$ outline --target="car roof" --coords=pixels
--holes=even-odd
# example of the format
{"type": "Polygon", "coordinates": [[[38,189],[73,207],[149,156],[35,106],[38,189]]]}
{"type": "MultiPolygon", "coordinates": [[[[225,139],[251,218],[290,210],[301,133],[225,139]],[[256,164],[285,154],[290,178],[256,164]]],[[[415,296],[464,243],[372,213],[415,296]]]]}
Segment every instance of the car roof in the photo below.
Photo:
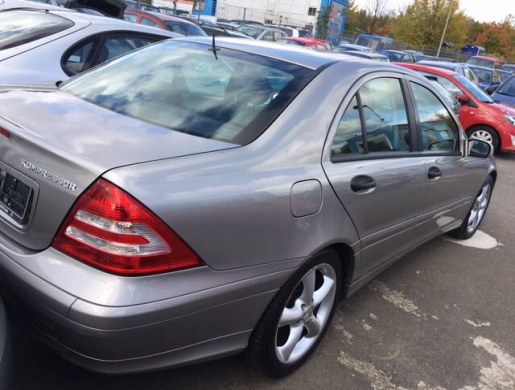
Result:
{"type": "Polygon", "coordinates": [[[454,71],[443,68],[439,68],[427,65],[420,65],[416,63],[415,64],[401,63],[393,63],[396,65],[404,67],[410,69],[424,72],[431,73],[442,76],[447,77],[458,75],[458,73],[454,71]]]}
{"type": "Polygon", "coordinates": [[[344,43],[342,44],[341,44],[337,47],[347,47],[352,48],[363,49],[374,50],[371,48],[366,46],[354,44],[348,43],[344,43]]]}
{"type": "Polygon", "coordinates": [[[191,21],[190,21],[185,18],[178,17],[163,13],[145,11],[130,9],[128,9],[124,12],[128,13],[145,15],[149,15],[157,18],[164,21],[169,21],[184,22],[188,24],[192,24],[194,25],[196,24],[191,21]]]}
{"type": "MultiPolygon", "coordinates": [[[[237,50],[296,64],[308,68],[315,70],[321,70],[338,62],[360,63],[362,68],[363,60],[356,57],[348,56],[344,56],[339,53],[334,53],[327,51],[301,50],[297,47],[293,45],[279,45],[273,42],[267,42],[252,40],[222,37],[216,37],[215,44],[217,47],[237,50]]],[[[212,37],[207,37],[189,36],[178,40],[198,43],[212,45],[212,37]]],[[[385,62],[367,62],[367,67],[376,68],[379,70],[388,70],[399,69],[385,62]]]]}
{"type": "Polygon", "coordinates": [[[453,69],[453,70],[459,67],[464,67],[464,65],[456,63],[454,63],[443,61],[438,61],[425,60],[421,61],[418,61],[417,64],[424,65],[439,67],[453,69]]]}
{"type": "Polygon", "coordinates": [[[315,38],[305,37],[285,37],[281,39],[301,42],[306,43],[315,43],[324,44],[324,42],[320,40],[315,38]]]}
{"type": "Polygon", "coordinates": [[[488,60],[494,62],[502,62],[504,61],[498,58],[491,57],[485,56],[472,56],[469,58],[475,58],[479,59],[488,60]]]}

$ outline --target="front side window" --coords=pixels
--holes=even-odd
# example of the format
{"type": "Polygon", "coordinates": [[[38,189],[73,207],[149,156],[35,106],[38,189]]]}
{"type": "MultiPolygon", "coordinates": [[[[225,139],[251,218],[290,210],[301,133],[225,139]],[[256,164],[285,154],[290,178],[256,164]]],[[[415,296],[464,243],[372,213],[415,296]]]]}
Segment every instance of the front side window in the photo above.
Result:
{"type": "Polygon", "coordinates": [[[62,86],[62,90],[109,110],[172,130],[197,136],[241,144],[249,143],[260,135],[315,75],[315,71],[296,65],[252,54],[221,48],[215,54],[210,49],[210,45],[176,41],[165,41],[133,52],[112,61],[104,66],[91,71],[62,86]]]}
{"type": "Polygon", "coordinates": [[[381,152],[409,152],[411,144],[407,113],[403,92],[399,79],[391,78],[380,78],[368,82],[361,87],[348,106],[338,125],[332,148],[332,158],[348,154],[365,154],[381,152]]]}
{"type": "Polygon", "coordinates": [[[451,114],[447,110],[444,104],[438,99],[434,93],[425,87],[413,82],[411,82],[413,92],[416,104],[416,108],[419,117],[421,130],[423,151],[432,152],[459,152],[459,129],[451,114]]]}
{"type": "Polygon", "coordinates": [[[0,50],[8,49],[14,47],[35,41],[57,33],[72,27],[74,24],[69,20],[62,17],[44,12],[35,11],[14,10],[16,11],[5,11],[0,13],[0,50]]]}

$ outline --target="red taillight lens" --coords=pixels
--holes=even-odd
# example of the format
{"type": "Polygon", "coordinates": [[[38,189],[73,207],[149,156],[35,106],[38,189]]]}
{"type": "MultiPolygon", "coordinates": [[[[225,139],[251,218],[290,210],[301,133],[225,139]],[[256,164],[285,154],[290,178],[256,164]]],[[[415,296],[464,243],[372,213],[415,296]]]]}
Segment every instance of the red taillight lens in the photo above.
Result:
{"type": "Polygon", "coordinates": [[[119,188],[102,178],[83,194],[70,213],[54,240],[53,247],[79,260],[106,271],[122,275],[146,275],[200,266],[204,264],[182,239],[142,204],[119,188]]]}

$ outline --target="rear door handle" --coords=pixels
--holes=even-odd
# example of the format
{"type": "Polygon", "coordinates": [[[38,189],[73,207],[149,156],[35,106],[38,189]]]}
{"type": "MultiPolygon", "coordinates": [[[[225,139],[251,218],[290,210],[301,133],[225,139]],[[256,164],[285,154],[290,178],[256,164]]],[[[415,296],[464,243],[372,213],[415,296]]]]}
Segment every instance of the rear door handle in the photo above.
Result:
{"type": "Polygon", "coordinates": [[[442,176],[442,174],[441,170],[437,167],[430,167],[428,171],[428,178],[430,179],[434,179],[438,178],[442,176]]]}
{"type": "Polygon", "coordinates": [[[364,175],[359,175],[354,177],[351,181],[351,187],[352,191],[357,192],[362,192],[367,191],[376,187],[376,183],[375,181],[372,177],[364,175]]]}

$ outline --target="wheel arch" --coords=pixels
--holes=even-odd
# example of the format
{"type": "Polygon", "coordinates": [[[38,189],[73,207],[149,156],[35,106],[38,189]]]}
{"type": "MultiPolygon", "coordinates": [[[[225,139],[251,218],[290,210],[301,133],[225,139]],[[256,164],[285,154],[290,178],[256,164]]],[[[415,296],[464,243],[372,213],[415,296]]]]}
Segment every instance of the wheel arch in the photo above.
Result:
{"type": "Polygon", "coordinates": [[[484,123],[475,123],[467,128],[465,131],[466,135],[467,133],[467,139],[469,136],[469,132],[470,132],[476,128],[487,128],[493,130],[497,136],[498,140],[498,143],[497,150],[494,151],[502,150],[502,138],[498,130],[494,127],[488,124],[484,123]]]}
{"type": "Polygon", "coordinates": [[[329,250],[333,250],[338,256],[340,260],[342,267],[342,283],[340,291],[340,297],[343,298],[346,294],[346,288],[351,282],[354,273],[355,261],[355,257],[354,252],[350,246],[344,243],[335,243],[323,249],[329,250]]]}

